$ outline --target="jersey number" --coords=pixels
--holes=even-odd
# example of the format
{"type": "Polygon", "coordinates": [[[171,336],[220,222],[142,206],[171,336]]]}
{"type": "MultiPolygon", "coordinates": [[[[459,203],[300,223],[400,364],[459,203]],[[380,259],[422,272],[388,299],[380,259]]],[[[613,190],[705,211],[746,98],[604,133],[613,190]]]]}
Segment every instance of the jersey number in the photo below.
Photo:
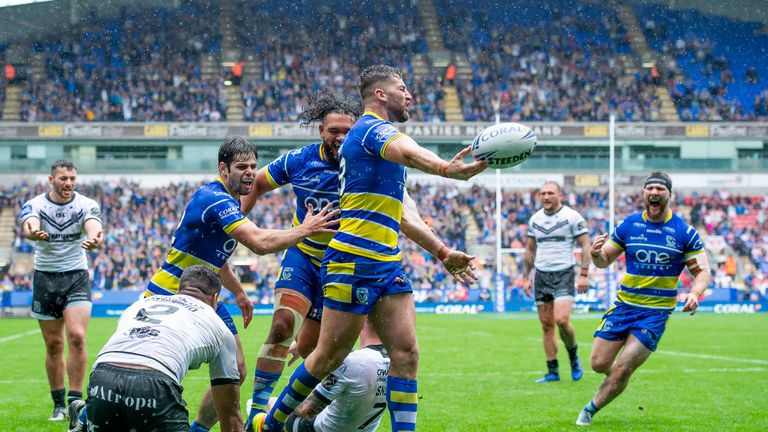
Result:
{"type": "Polygon", "coordinates": [[[152,324],[157,324],[162,323],[160,319],[153,318],[153,317],[170,315],[178,311],[178,307],[170,305],[155,304],[150,306],[147,309],[143,308],[138,311],[134,319],[152,324]]]}
{"type": "Polygon", "coordinates": [[[340,161],[339,168],[339,197],[340,195],[340,198],[344,191],[345,187],[345,180],[346,162],[344,157],[342,157],[340,161]]]}
{"type": "Polygon", "coordinates": [[[375,411],[373,415],[365,422],[358,427],[358,429],[364,429],[377,419],[377,418],[381,416],[384,410],[387,406],[387,402],[380,402],[374,404],[373,408],[375,411]]]}

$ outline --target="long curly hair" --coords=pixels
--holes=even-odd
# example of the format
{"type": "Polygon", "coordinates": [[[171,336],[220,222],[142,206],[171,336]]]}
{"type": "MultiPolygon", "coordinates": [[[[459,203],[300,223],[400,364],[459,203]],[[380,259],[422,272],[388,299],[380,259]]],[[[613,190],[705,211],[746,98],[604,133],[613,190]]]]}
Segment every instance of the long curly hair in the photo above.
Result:
{"type": "Polygon", "coordinates": [[[324,89],[310,96],[307,108],[298,115],[301,122],[301,126],[306,127],[316,121],[323,121],[328,114],[333,113],[350,115],[356,119],[362,114],[362,105],[359,100],[350,98],[339,92],[329,89],[324,89]]]}

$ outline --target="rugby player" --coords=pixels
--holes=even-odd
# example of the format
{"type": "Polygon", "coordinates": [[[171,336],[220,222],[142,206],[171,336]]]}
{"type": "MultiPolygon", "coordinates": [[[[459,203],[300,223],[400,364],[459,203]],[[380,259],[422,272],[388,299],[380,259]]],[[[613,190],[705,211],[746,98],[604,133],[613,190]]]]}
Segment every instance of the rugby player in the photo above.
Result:
{"type": "Polygon", "coordinates": [[[711,277],[707,256],[698,232],[668,207],[672,191],[672,181],[666,173],[654,172],[646,179],[643,191],[644,212],[631,215],[620,224],[608,239],[607,234],[598,235],[589,251],[594,263],[598,268],[606,268],[624,252],[627,266],[614,306],[605,313],[597,329],[592,351],[591,364],[593,371],[607,374],[595,396],[581,411],[576,421],[576,425],[590,425],[596,414],[625,390],[632,375],[655,351],[664,332],[668,318],[677,305],[677,286],[680,273],[687,267],[693,277],[692,288],[685,296],[684,312],[695,313],[702,295],[709,284],[711,277]]]}

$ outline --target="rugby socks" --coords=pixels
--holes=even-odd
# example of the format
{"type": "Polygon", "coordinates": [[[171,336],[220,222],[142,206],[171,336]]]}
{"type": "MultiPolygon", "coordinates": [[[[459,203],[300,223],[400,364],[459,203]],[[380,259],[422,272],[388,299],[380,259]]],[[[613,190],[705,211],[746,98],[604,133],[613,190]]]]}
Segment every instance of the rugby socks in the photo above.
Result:
{"type": "Polygon", "coordinates": [[[81,393],[83,392],[74,391],[70,390],[67,394],[67,406],[69,406],[73,401],[82,399],[83,394],[81,393]]]}
{"type": "Polygon", "coordinates": [[[393,432],[404,431],[415,431],[416,425],[418,396],[417,389],[417,380],[413,380],[399,377],[388,376],[386,393],[388,406],[390,413],[391,424],[393,432]]]}
{"type": "Polygon", "coordinates": [[[51,396],[55,406],[57,406],[66,407],[65,400],[66,391],[63,387],[62,389],[54,390],[51,391],[51,396]]]}
{"type": "Polygon", "coordinates": [[[552,360],[547,360],[546,362],[549,374],[559,375],[559,370],[558,361],[559,360],[556,359],[552,360]]]}
{"type": "Polygon", "coordinates": [[[594,401],[590,401],[584,408],[584,410],[588,412],[593,416],[601,409],[595,405],[594,401]]]}
{"type": "Polygon", "coordinates": [[[266,372],[256,369],[254,376],[254,387],[252,395],[252,401],[251,410],[248,417],[248,422],[252,422],[253,418],[259,413],[266,412],[269,399],[273,393],[274,387],[281,375],[281,373],[272,373],[266,372]]]}
{"type": "Polygon", "coordinates": [[[281,431],[288,417],[296,408],[300,403],[304,401],[321,380],[314,377],[307,371],[303,361],[292,375],[287,385],[278,398],[264,422],[263,430],[273,432],[281,431]]]}
{"type": "Polygon", "coordinates": [[[190,426],[190,428],[191,432],[209,432],[209,429],[202,426],[194,420],[190,426]]]}
{"type": "Polygon", "coordinates": [[[572,366],[577,362],[578,358],[577,349],[578,351],[578,345],[574,343],[574,346],[569,348],[570,347],[566,347],[569,356],[570,362],[572,366]]]}

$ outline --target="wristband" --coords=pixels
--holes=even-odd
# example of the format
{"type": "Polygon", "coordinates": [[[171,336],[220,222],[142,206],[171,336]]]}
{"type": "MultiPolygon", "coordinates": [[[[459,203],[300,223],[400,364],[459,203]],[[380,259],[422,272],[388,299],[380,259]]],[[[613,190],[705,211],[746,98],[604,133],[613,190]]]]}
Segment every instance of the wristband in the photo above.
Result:
{"type": "Polygon", "coordinates": [[[588,275],[588,269],[586,269],[582,268],[580,272],[580,276],[587,277],[588,275]]]}
{"type": "Polygon", "coordinates": [[[437,254],[437,256],[438,260],[442,262],[445,258],[447,258],[450,252],[450,250],[446,245],[442,245],[437,254]]]}
{"type": "Polygon", "coordinates": [[[439,175],[443,177],[447,177],[447,170],[449,166],[448,162],[442,161],[438,169],[438,171],[439,175]]]}

